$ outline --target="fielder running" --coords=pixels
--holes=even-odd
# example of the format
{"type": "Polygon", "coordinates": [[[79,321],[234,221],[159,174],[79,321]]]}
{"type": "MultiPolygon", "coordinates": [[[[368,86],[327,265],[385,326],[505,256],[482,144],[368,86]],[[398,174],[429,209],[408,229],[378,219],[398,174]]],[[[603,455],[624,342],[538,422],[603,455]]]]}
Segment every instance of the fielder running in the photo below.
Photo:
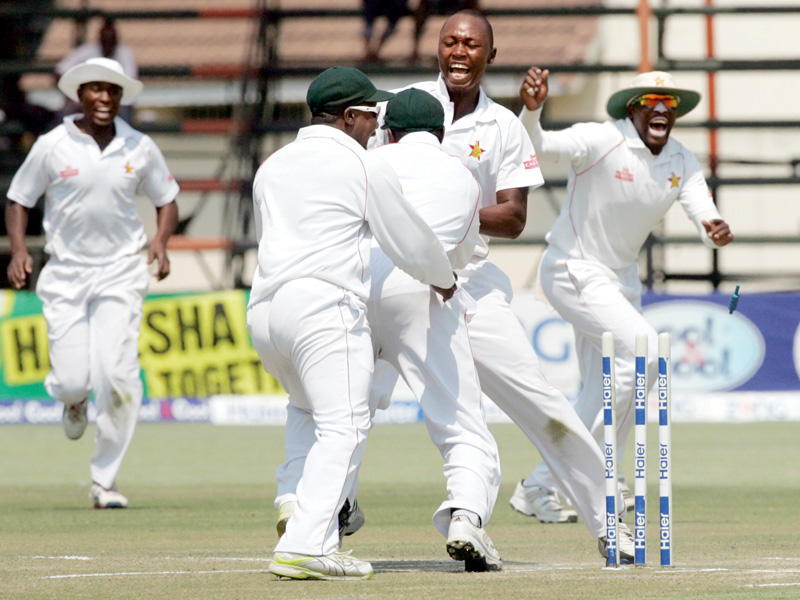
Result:
{"type": "MultiPolygon", "coordinates": [[[[468,265],[457,272],[459,283],[477,302],[477,311],[469,323],[469,335],[482,389],[527,435],[556,475],[562,487],[593,536],[597,538],[601,554],[605,557],[605,490],[603,460],[596,443],[564,395],[547,383],[531,344],[510,306],[512,291],[509,278],[488,259],[488,237],[516,238],[522,231],[526,222],[528,190],[543,183],[533,145],[516,115],[491,100],[480,87],[483,74],[496,55],[491,24],[480,12],[467,10],[456,13],[446,21],[440,33],[438,51],[440,74],[437,82],[424,82],[410,86],[427,91],[439,100],[445,110],[445,134],[442,147],[447,153],[457,157],[471,170],[481,187],[480,231],[484,236],[468,265]]],[[[391,393],[397,376],[389,376],[385,367],[377,375],[372,394],[380,397],[391,393]]],[[[524,504],[514,508],[558,520],[564,518],[562,511],[550,511],[547,503],[524,504]]],[[[622,557],[633,561],[633,543],[631,531],[622,523],[620,529],[620,549],[622,557]]],[[[378,143],[385,143],[385,136],[379,136],[378,143]]]]}
{"type": "Polygon", "coordinates": [[[418,280],[434,285],[446,300],[456,291],[450,264],[438,239],[403,197],[398,178],[386,162],[365,152],[366,142],[377,126],[376,102],[386,100],[394,95],[379,90],[357,69],[334,67],[317,76],[307,91],[307,101],[312,113],[312,124],[300,130],[296,140],[270,156],[259,169],[254,180],[254,203],[259,249],[247,316],[252,341],[266,371],[274,375],[289,393],[287,429],[287,456],[303,423],[314,422],[314,436],[297,486],[295,508],[277,545],[269,569],[273,574],[296,579],[369,579],[374,572],[370,564],[340,551],[340,536],[337,518],[357,477],[370,425],[368,399],[374,360],[366,307],[370,274],[369,255],[372,234],[393,262],[418,280]]]}
{"type": "MultiPolygon", "coordinates": [[[[544,131],[540,124],[541,111],[548,94],[548,71],[534,67],[529,70],[519,92],[525,107],[521,115],[541,156],[554,161],[570,161],[566,198],[547,238],[548,245],[540,264],[539,277],[541,289],[558,312],[573,325],[583,385],[575,406],[578,413],[599,444],[603,445],[601,337],[604,331],[614,332],[619,456],[624,453],[625,442],[634,422],[634,361],[636,332],[648,333],[649,385],[655,383],[657,370],[657,333],[642,315],[637,257],[648,235],[676,200],[697,228],[702,242],[710,248],[725,246],[734,240],[729,227],[716,209],[698,161],[691,152],[670,136],[676,118],[689,113],[700,101],[700,93],[677,87],[671,75],[664,72],[640,73],[629,86],[610,96],[606,111],[616,120],[603,123],[580,123],[559,132],[544,131]]],[[[559,486],[550,467],[541,462],[523,484],[548,490],[553,497],[559,486]]]]}
{"type": "Polygon", "coordinates": [[[88,396],[94,391],[97,419],[96,447],[91,460],[91,494],[95,508],[127,508],[128,500],[116,490],[116,478],[134,433],[143,393],[138,356],[138,339],[148,281],[147,265],[140,253],[147,239],[136,209],[135,194],[142,191],[157,208],[157,231],[149,247],[147,264],[157,261],[157,279],[163,279],[171,273],[166,244],[176,225],[179,211],[174,201],[179,189],[154,141],[117,117],[120,105],[131,105],[142,90],[142,83],[125,75],[118,61],[96,57],[67,70],[57,83],[63,93],[82,107],[83,113],[64,118],[63,124],[38,139],[12,181],[5,219],[12,245],[12,259],[8,268],[9,280],[17,290],[24,286],[33,264],[24,242],[28,212],[44,194],[46,247],[50,257],[36,284],[47,324],[51,370],[44,383],[50,396],[64,403],[63,425],[68,438],[80,439],[87,425],[88,396]]]}

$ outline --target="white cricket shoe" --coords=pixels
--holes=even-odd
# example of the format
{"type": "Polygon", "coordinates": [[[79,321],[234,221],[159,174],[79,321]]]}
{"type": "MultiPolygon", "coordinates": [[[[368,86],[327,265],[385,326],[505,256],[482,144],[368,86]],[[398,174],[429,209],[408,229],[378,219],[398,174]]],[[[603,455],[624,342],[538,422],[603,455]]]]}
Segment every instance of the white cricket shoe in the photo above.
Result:
{"type": "MultiPolygon", "coordinates": [[[[618,522],[618,555],[620,564],[633,564],[635,557],[635,550],[634,537],[633,533],[625,523],[620,520],[618,522]]],[[[607,558],[607,538],[604,536],[598,539],[598,547],[601,554],[604,558],[607,558]]]]}
{"type": "Polygon", "coordinates": [[[91,487],[90,497],[94,500],[94,509],[128,508],[128,499],[117,491],[113,485],[112,489],[104,488],[98,484],[93,483],[91,487]]]}
{"type": "Polygon", "coordinates": [[[81,438],[88,424],[87,412],[88,408],[88,397],[79,402],[71,405],[65,404],[62,415],[62,422],[65,433],[68,438],[74,440],[81,438]]]}
{"type": "Polygon", "coordinates": [[[524,515],[537,518],[541,523],[572,523],[577,522],[578,518],[576,511],[564,507],[557,494],[539,486],[525,487],[523,484],[524,480],[520,480],[517,484],[513,495],[509,501],[512,508],[524,515]]]}
{"type": "Polygon", "coordinates": [[[269,572],[281,577],[304,580],[308,579],[321,580],[365,580],[371,578],[373,574],[373,569],[370,563],[351,557],[351,551],[347,552],[336,552],[330,555],[314,556],[284,552],[280,553],[275,552],[269,566],[269,572]]]}
{"type": "Polygon", "coordinates": [[[289,520],[293,515],[296,504],[294,501],[289,501],[282,504],[279,509],[278,517],[276,523],[276,528],[279,538],[285,533],[286,527],[289,520]]]}
{"type": "Polygon", "coordinates": [[[359,505],[357,500],[354,500],[352,508],[347,498],[338,515],[340,540],[345,536],[349,536],[357,532],[365,523],[365,515],[359,505]]]}
{"type": "Polygon", "coordinates": [[[456,516],[451,519],[448,532],[447,543],[447,550],[452,559],[466,562],[466,570],[471,571],[485,570],[490,571],[500,571],[503,567],[502,559],[485,530],[481,527],[477,527],[465,516],[456,516]]]}
{"type": "Polygon", "coordinates": [[[627,511],[631,512],[635,510],[635,495],[631,491],[623,477],[618,477],[618,486],[625,506],[627,511]]]}

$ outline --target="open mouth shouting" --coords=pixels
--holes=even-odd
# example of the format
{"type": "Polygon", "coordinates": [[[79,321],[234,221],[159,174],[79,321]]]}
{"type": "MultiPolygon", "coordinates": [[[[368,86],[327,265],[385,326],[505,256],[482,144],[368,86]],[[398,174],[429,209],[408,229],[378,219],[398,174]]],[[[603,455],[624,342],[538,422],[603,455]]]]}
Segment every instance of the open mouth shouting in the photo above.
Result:
{"type": "Polygon", "coordinates": [[[448,78],[455,82],[460,82],[464,81],[468,79],[470,74],[470,68],[466,64],[460,63],[453,63],[449,65],[448,74],[449,72],[450,77],[448,78]]]}
{"type": "Polygon", "coordinates": [[[651,137],[656,138],[662,138],[668,136],[670,127],[669,119],[665,116],[661,115],[656,115],[651,117],[648,123],[648,132],[651,137]]]}
{"type": "Polygon", "coordinates": [[[659,103],[653,107],[636,104],[629,107],[629,115],[641,139],[653,154],[659,154],[661,150],[667,143],[676,118],[676,110],[672,108],[667,108],[663,103],[659,103]]]}

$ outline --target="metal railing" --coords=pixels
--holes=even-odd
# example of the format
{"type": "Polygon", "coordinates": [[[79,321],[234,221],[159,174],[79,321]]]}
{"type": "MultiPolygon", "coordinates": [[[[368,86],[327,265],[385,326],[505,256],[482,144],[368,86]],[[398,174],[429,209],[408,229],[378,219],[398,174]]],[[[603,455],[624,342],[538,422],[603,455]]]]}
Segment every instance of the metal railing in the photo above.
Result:
{"type": "MultiPolygon", "coordinates": [[[[206,10],[125,10],[103,11],[95,9],[45,9],[0,5],[0,17],[39,17],[67,19],[82,23],[96,17],[110,17],[118,20],[159,19],[254,19],[258,21],[248,64],[241,65],[175,65],[141,66],[141,78],[174,77],[191,79],[204,78],[242,81],[242,103],[228,123],[218,124],[218,132],[230,132],[231,148],[228,159],[236,164],[227,177],[233,179],[219,188],[227,190],[226,200],[242,222],[229,224],[232,241],[231,264],[241,264],[241,254],[252,245],[249,219],[245,216],[250,207],[249,184],[260,161],[262,142],[266,136],[293,131],[304,124],[294,119],[275,119],[273,88],[276,81],[283,78],[312,76],[328,65],[290,63],[281,59],[277,31],[287,21],[314,18],[361,18],[359,9],[281,9],[269,0],[255,0],[253,8],[206,10]]],[[[670,16],[697,16],[800,15],[800,6],[661,7],[649,9],[657,24],[656,58],[653,62],[654,68],[671,71],[700,72],[800,71],[800,57],[770,60],[690,59],[674,59],[667,56],[665,50],[666,27],[670,16]]],[[[703,273],[669,273],[654,256],[654,249],[680,244],[699,243],[697,237],[653,236],[646,243],[647,265],[644,282],[652,287],[662,280],[705,280],[716,286],[729,279],[758,278],[759,274],[728,273],[720,270],[715,250],[711,271],[703,273]]],[[[606,7],[598,5],[570,7],[487,8],[488,17],[542,18],[547,17],[598,17],[619,16],[638,18],[637,8],[606,7]]],[[[729,129],[752,130],[799,128],[800,119],[727,120],[681,121],[681,127],[713,131],[729,129]]],[[[720,176],[713,171],[707,181],[714,192],[724,187],[790,185],[800,184],[797,170],[792,163],[792,174],[785,176],[720,176]]],[[[635,72],[639,64],[631,63],[577,63],[540,65],[558,73],[590,74],[635,72]]],[[[382,64],[378,65],[357,64],[365,73],[389,76],[412,75],[423,78],[435,75],[433,68],[417,65],[382,64]]],[[[31,73],[52,73],[53,64],[19,61],[0,62],[0,75],[31,73]]],[[[737,236],[736,244],[800,244],[793,236],[737,236]]],[[[178,123],[136,123],[140,130],[153,133],[185,133],[185,125],[178,123]]],[[[491,73],[520,75],[524,65],[493,65],[491,73]]],[[[0,136],[13,131],[14,123],[2,123],[0,136]]],[[[544,122],[548,128],[559,128],[572,123],[544,122]]],[[[550,188],[563,187],[564,181],[548,181],[550,188]]],[[[238,286],[242,283],[241,273],[235,273],[232,279],[238,286]]],[[[529,240],[525,243],[541,244],[542,240],[529,240]]]]}

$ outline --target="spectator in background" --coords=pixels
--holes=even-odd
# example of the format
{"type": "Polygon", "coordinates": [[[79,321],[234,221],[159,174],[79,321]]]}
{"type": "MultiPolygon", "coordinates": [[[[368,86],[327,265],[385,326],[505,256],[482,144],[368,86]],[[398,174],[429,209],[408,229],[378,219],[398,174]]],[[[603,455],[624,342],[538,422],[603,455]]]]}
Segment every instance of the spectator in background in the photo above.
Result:
{"type": "Polygon", "coordinates": [[[419,59],[418,48],[425,27],[425,23],[430,15],[450,15],[465,9],[479,10],[479,0],[420,0],[413,13],[415,24],[413,47],[412,53],[410,59],[411,63],[416,63],[419,59]]]}
{"type": "Polygon", "coordinates": [[[365,23],[363,35],[364,41],[364,61],[377,61],[381,50],[386,41],[394,34],[397,23],[402,16],[410,15],[406,0],[363,0],[363,12],[365,23]],[[378,39],[376,44],[373,43],[374,26],[377,18],[383,16],[387,21],[386,27],[378,39]]]}
{"type": "MultiPolygon", "coordinates": [[[[121,64],[124,74],[133,79],[138,79],[138,68],[132,48],[125,44],[120,43],[116,25],[113,19],[105,18],[99,33],[97,42],[87,42],[80,45],[58,63],[55,68],[56,82],[60,79],[63,74],[71,68],[92,58],[110,58],[121,64]]],[[[81,111],[80,105],[67,99],[62,115],[64,116],[81,111]]],[[[132,115],[132,107],[121,107],[119,116],[130,123],[132,115]]]]}
{"type": "MultiPolygon", "coordinates": [[[[18,169],[36,138],[50,129],[57,123],[55,114],[43,107],[29,102],[20,84],[22,71],[11,68],[0,73],[0,203],[3,203],[13,173],[18,169]]],[[[52,18],[46,12],[53,7],[53,0],[0,0],[0,7],[9,11],[0,15],[0,63],[29,65],[34,62],[38,48],[52,18]],[[19,13],[11,12],[19,8],[19,13]]],[[[31,209],[27,234],[33,236],[42,234],[42,212],[40,204],[31,209]]],[[[5,274],[11,258],[10,251],[4,250],[0,255],[0,288],[11,287],[5,274]]],[[[0,237],[7,234],[4,223],[0,222],[0,237]]]]}
{"type": "MultiPolygon", "coordinates": [[[[55,125],[53,113],[42,107],[28,102],[24,90],[20,87],[21,71],[10,69],[0,75],[0,124],[9,123],[8,129],[0,136],[0,170],[12,169],[16,170],[36,137],[47,131],[55,125]]],[[[19,14],[0,15],[0,62],[16,62],[28,64],[33,62],[41,40],[50,22],[50,18],[39,14],[52,7],[52,0],[0,0],[0,7],[21,10],[19,14]]],[[[4,196],[5,188],[0,193],[4,196]]]]}

